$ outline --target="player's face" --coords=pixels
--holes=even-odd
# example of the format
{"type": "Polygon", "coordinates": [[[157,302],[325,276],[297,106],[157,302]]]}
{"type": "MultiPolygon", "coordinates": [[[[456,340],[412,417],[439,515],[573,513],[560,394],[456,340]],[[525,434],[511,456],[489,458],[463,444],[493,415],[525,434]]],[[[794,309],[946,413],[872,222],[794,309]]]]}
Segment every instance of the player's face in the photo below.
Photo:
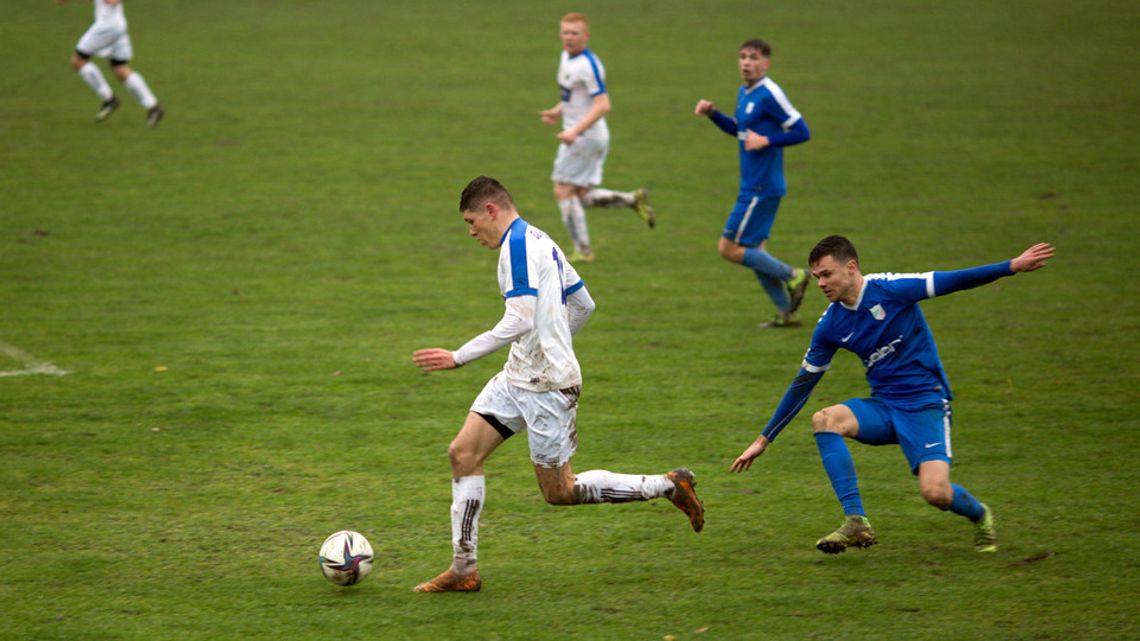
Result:
{"type": "Polygon", "coordinates": [[[857,294],[854,290],[856,284],[857,264],[853,259],[843,265],[832,256],[825,256],[811,266],[811,274],[818,280],[818,285],[830,302],[842,301],[852,303],[857,294]]]}
{"type": "Polygon", "coordinates": [[[738,64],[741,77],[745,84],[751,85],[762,78],[766,73],[770,65],[770,59],[764,56],[759,50],[751,48],[741,49],[738,56],[738,64]]]}
{"type": "Polygon", "coordinates": [[[560,35],[563,48],[568,54],[573,55],[579,54],[586,48],[589,37],[589,34],[584,23],[580,22],[560,22],[560,35]]]}
{"type": "Polygon", "coordinates": [[[469,235],[476,239],[483,245],[491,249],[499,248],[500,234],[496,226],[494,218],[487,209],[480,211],[463,211],[463,217],[469,228],[469,235]]]}

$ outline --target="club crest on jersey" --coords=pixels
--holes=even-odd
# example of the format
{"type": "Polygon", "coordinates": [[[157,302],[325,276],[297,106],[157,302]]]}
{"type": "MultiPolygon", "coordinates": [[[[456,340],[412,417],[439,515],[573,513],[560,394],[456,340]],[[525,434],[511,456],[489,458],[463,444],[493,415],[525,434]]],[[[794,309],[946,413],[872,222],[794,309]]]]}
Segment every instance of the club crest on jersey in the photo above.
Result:
{"type": "Polygon", "coordinates": [[[872,316],[875,320],[881,321],[886,318],[886,313],[880,304],[875,304],[869,311],[872,316]]]}
{"type": "Polygon", "coordinates": [[[746,114],[751,114],[754,108],[755,103],[751,102],[748,102],[745,110],[746,114]]]}

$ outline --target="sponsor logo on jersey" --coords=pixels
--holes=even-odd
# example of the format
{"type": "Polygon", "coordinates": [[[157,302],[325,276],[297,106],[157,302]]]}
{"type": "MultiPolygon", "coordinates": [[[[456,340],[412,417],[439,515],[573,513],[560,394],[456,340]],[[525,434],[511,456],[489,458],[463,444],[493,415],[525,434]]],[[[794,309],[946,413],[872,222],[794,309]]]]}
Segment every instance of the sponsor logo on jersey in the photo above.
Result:
{"type": "Polygon", "coordinates": [[[864,361],[866,368],[870,369],[879,362],[896,351],[896,345],[902,342],[902,336],[877,349],[864,361]]]}
{"type": "Polygon", "coordinates": [[[886,313],[880,304],[875,304],[869,311],[873,318],[879,321],[883,321],[886,317],[886,313]]]}

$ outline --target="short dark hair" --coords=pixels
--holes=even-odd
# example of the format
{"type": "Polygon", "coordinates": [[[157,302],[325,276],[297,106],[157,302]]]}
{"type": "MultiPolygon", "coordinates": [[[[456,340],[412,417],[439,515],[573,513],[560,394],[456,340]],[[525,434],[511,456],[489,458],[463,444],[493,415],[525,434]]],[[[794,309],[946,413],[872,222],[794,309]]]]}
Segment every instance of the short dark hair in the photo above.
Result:
{"type": "Polygon", "coordinates": [[[754,38],[746,41],[739,47],[739,50],[752,49],[759,51],[764,57],[770,57],[771,53],[771,46],[765,41],[758,38],[754,38]]]}
{"type": "Polygon", "coordinates": [[[495,178],[486,176],[479,176],[468,183],[461,195],[459,205],[459,212],[475,211],[488,201],[493,202],[500,207],[506,209],[514,209],[514,202],[506,187],[495,178]]]}
{"type": "Polygon", "coordinates": [[[853,260],[859,265],[858,253],[852,242],[846,237],[839,235],[831,235],[820,240],[815,246],[810,253],[808,262],[809,266],[815,264],[826,256],[832,256],[837,262],[844,263],[853,260]]]}

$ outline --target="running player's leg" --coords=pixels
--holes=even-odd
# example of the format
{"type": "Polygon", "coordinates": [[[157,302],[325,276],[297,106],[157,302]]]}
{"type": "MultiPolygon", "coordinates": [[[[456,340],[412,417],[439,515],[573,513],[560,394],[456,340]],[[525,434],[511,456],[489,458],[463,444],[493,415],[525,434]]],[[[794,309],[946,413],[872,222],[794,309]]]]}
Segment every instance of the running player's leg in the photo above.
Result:
{"type": "Polygon", "coordinates": [[[98,25],[93,25],[81,36],[71,57],[71,66],[77,71],[81,78],[96,94],[101,99],[102,105],[96,117],[96,121],[106,120],[119,104],[99,67],[92,62],[91,58],[111,45],[118,34],[98,25]]]}
{"type": "Polygon", "coordinates": [[[479,591],[481,584],[477,564],[477,551],[479,520],[485,496],[485,480],[483,464],[487,457],[513,432],[503,426],[494,417],[490,417],[498,426],[472,410],[468,415],[459,433],[449,446],[448,453],[451,466],[453,499],[451,507],[453,562],[447,570],[431,580],[416,586],[416,592],[479,591]]]}
{"type": "Polygon", "coordinates": [[[550,179],[554,182],[554,195],[564,223],[572,239],[575,251],[567,258],[572,261],[589,261],[594,258],[582,196],[593,186],[600,184],[605,153],[604,143],[586,138],[580,138],[570,145],[560,144],[550,179]]]}
{"type": "Polygon", "coordinates": [[[693,475],[687,469],[680,469],[664,474],[624,474],[603,470],[591,470],[574,475],[571,460],[577,448],[576,414],[579,392],[576,387],[561,391],[527,394],[521,405],[526,416],[528,441],[538,483],[546,501],[555,505],[574,505],[590,503],[619,503],[650,500],[661,497],[668,498],[687,515],[694,530],[699,531],[703,526],[703,505],[695,495],[693,475]]]}
{"type": "Polygon", "coordinates": [[[153,127],[160,121],[165,113],[158,100],[143,77],[130,66],[129,62],[133,57],[133,48],[128,34],[124,33],[112,44],[109,62],[113,73],[136,98],[141,106],[147,110],[147,125],[153,127]]]}
{"type": "Polygon", "coordinates": [[[667,498],[689,517],[691,525],[696,532],[703,530],[704,518],[703,504],[697,497],[695,491],[695,481],[691,472],[683,467],[665,474],[623,474],[599,469],[573,474],[571,461],[563,465],[551,468],[535,463],[535,470],[538,483],[547,502],[553,505],[573,505],[597,503],[622,503],[634,501],[645,501],[663,497],[667,498]]]}
{"type": "Polygon", "coordinates": [[[781,199],[777,197],[767,198],[750,191],[740,192],[736,204],[727,221],[718,246],[721,256],[727,260],[740,264],[752,270],[784,319],[789,320],[799,306],[808,281],[806,270],[793,268],[767,252],[766,243],[781,199]]]}
{"type": "Polygon", "coordinates": [[[588,261],[594,258],[584,208],[578,194],[578,188],[574,185],[563,182],[555,182],[553,192],[565,227],[570,236],[574,250],[568,258],[573,262],[588,261]]]}

